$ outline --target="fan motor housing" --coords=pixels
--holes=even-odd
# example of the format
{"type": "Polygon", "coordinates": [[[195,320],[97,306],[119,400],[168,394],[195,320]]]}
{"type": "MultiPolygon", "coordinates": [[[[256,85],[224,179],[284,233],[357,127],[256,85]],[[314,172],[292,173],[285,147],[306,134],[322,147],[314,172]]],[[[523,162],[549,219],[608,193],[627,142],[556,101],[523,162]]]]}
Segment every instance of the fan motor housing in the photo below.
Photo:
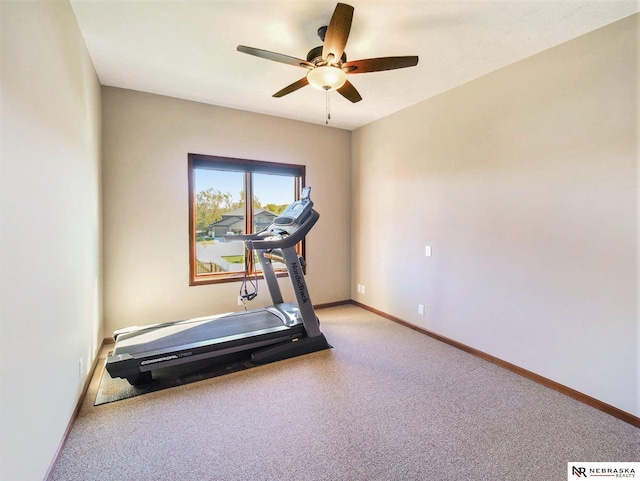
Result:
{"type": "MultiPolygon", "coordinates": [[[[323,46],[318,46],[309,51],[307,55],[307,61],[314,64],[318,64],[319,62],[323,61],[322,56],[323,46]]],[[[343,52],[341,59],[341,63],[345,63],[347,60],[346,52],[343,52]]]]}

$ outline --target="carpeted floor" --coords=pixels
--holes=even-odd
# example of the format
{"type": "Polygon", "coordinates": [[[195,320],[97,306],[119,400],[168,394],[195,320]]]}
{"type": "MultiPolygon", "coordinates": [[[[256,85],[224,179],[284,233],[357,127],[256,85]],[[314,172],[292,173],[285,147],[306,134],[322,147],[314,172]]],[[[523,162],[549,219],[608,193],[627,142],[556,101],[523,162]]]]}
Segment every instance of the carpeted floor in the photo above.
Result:
{"type": "Polygon", "coordinates": [[[567,461],[636,461],[640,459],[640,430],[611,416],[445,344],[352,305],[318,310],[325,334],[333,349],[99,406],[93,405],[102,370],[98,368],[80,413],[50,479],[54,481],[199,480],[287,481],[320,480],[403,480],[554,481],[567,479],[567,461]]]}

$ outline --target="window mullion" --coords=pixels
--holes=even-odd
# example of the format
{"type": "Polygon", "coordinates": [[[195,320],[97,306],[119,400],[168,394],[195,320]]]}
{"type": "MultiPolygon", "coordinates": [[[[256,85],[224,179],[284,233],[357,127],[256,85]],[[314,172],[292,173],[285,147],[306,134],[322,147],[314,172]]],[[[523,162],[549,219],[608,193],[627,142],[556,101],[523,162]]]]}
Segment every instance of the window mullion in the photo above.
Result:
{"type": "MultiPolygon", "coordinates": [[[[252,234],[254,229],[253,189],[251,172],[245,172],[244,184],[245,194],[245,233],[252,234]]],[[[246,262],[248,273],[253,274],[255,270],[254,256],[252,252],[246,252],[247,257],[246,262]]]]}

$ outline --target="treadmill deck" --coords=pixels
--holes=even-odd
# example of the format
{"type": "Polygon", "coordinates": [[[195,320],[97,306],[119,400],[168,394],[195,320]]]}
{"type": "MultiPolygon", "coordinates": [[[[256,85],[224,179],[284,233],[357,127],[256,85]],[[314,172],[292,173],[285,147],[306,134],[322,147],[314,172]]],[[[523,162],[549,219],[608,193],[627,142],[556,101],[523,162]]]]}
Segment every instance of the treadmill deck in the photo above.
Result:
{"type": "Polygon", "coordinates": [[[228,341],[238,337],[244,337],[279,330],[285,326],[279,317],[268,311],[262,310],[236,313],[211,319],[178,323],[152,330],[145,330],[120,336],[117,340],[113,355],[127,353],[133,356],[143,353],[160,353],[167,349],[174,349],[179,346],[199,347],[204,344],[211,344],[228,341]]]}
{"type": "Polygon", "coordinates": [[[292,303],[285,303],[263,309],[251,311],[244,311],[124,330],[117,335],[113,354],[107,358],[106,365],[107,370],[113,377],[122,377],[156,368],[252,349],[297,338],[304,333],[304,327],[298,307],[292,303]]]}

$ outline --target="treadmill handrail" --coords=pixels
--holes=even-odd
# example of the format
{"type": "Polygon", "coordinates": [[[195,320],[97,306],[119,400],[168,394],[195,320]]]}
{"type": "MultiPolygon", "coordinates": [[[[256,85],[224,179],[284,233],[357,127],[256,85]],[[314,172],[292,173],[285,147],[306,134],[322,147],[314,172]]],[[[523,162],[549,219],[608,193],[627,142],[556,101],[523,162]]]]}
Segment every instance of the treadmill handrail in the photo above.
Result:
{"type": "Polygon", "coordinates": [[[319,215],[313,208],[306,220],[290,235],[280,238],[265,239],[265,236],[270,235],[276,236],[278,233],[267,229],[255,234],[243,234],[223,236],[226,241],[244,241],[248,250],[261,249],[279,249],[294,246],[303,239],[317,221],[319,219],[319,215]]]}

